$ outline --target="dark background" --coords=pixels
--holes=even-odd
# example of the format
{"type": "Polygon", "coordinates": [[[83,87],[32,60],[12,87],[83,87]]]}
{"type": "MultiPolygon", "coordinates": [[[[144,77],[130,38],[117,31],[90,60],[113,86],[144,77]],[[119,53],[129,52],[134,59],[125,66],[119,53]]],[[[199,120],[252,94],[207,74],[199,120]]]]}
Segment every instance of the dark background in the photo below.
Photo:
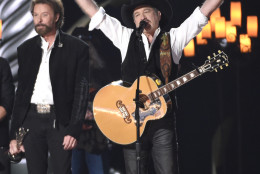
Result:
{"type": "MultiPolygon", "coordinates": [[[[238,41],[235,43],[229,44],[225,47],[220,46],[222,40],[214,39],[208,40],[208,45],[204,46],[196,46],[196,56],[191,58],[182,57],[181,62],[181,75],[194,69],[193,65],[199,66],[203,64],[207,57],[218,50],[222,50],[229,56],[229,66],[225,68],[217,73],[207,73],[178,89],[177,88],[178,104],[180,109],[177,118],[177,123],[179,143],[179,163],[181,174],[205,174],[214,173],[213,169],[219,174],[260,174],[259,164],[260,158],[259,154],[260,150],[259,137],[259,113],[260,79],[259,81],[260,70],[259,37],[257,38],[252,38],[252,53],[241,54],[238,41]]],[[[120,79],[120,55],[118,50],[112,46],[112,43],[99,31],[88,32],[87,29],[81,32],[86,36],[86,40],[91,41],[103,59],[103,65],[102,69],[92,68],[92,79],[102,86],[112,81],[120,79]]],[[[178,0],[171,1],[174,11],[174,18],[171,24],[172,27],[177,27],[192,13],[195,8],[203,3],[203,0],[178,0]]],[[[74,1],[64,1],[65,11],[65,24],[63,28],[64,31],[68,30],[83,14],[74,1]]],[[[242,1],[242,27],[237,27],[238,33],[242,34],[246,33],[246,16],[253,15],[259,16],[259,6],[255,0],[242,1]]],[[[119,3],[114,3],[105,7],[107,13],[121,20],[120,13],[121,4],[129,1],[119,1],[119,3]]],[[[226,21],[230,19],[230,1],[225,1],[221,8],[221,15],[226,17],[226,21]]],[[[115,157],[111,164],[120,169],[121,162],[120,151],[116,152],[115,157]]],[[[104,2],[99,0],[98,3],[104,2]]]]}

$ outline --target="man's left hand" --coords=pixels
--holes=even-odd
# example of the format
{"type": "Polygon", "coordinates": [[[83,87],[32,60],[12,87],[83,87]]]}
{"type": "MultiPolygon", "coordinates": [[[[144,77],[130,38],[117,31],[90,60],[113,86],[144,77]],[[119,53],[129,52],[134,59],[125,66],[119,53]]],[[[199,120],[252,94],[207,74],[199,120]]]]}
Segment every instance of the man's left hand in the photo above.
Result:
{"type": "Polygon", "coordinates": [[[4,119],[7,113],[4,107],[2,106],[0,106],[0,122],[4,119]]]}
{"type": "Polygon", "coordinates": [[[77,143],[77,140],[73,137],[69,135],[68,135],[64,137],[63,146],[64,146],[64,150],[70,150],[76,147],[77,143]]]}

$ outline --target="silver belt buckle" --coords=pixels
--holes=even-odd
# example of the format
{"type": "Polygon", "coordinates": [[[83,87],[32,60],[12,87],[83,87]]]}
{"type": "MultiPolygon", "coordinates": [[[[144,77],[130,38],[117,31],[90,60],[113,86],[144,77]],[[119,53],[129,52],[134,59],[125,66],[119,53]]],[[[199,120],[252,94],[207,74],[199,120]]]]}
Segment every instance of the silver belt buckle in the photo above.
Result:
{"type": "Polygon", "coordinates": [[[45,114],[50,113],[51,109],[51,106],[48,104],[37,104],[37,112],[41,114],[45,114]]]}

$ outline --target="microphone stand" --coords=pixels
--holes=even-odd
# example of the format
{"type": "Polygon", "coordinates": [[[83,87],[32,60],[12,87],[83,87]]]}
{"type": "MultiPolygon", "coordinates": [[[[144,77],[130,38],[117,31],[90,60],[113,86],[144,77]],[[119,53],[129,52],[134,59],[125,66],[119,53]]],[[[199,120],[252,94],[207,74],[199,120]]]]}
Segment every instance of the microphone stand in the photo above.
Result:
{"type": "Polygon", "coordinates": [[[142,37],[141,35],[143,31],[143,29],[138,31],[137,30],[136,34],[138,38],[139,48],[140,61],[138,71],[137,77],[137,81],[136,96],[134,100],[136,104],[135,114],[136,124],[137,135],[136,148],[136,154],[137,170],[137,174],[141,174],[140,166],[141,158],[141,150],[140,133],[140,117],[139,113],[140,103],[139,98],[140,98],[139,94],[142,92],[139,88],[140,80],[141,62],[143,58],[141,53],[141,47],[143,43],[142,41],[142,37]]]}
{"type": "Polygon", "coordinates": [[[135,116],[136,122],[137,133],[136,150],[136,154],[137,170],[137,174],[138,174],[142,173],[140,171],[140,165],[141,155],[141,151],[140,134],[140,122],[139,107],[140,109],[139,102],[139,95],[141,92],[139,89],[139,85],[140,77],[138,74],[137,83],[136,94],[136,98],[134,100],[136,104],[135,116]]]}

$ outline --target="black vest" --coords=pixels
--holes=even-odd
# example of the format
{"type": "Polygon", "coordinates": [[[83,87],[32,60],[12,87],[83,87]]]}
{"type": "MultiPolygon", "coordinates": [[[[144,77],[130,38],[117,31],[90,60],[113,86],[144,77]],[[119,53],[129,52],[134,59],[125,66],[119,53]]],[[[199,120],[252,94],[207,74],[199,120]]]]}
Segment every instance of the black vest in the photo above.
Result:
{"type": "MultiPolygon", "coordinates": [[[[160,78],[163,83],[164,84],[165,84],[165,80],[162,74],[160,66],[160,46],[162,42],[161,37],[164,32],[160,32],[160,33],[157,37],[151,50],[148,61],[147,62],[144,46],[142,42],[141,41],[141,46],[139,50],[140,42],[134,31],[131,36],[129,41],[128,50],[124,61],[122,64],[121,68],[122,76],[122,80],[127,82],[132,83],[137,79],[138,75],[138,70],[140,75],[143,75],[150,76],[153,74],[160,78]]],[[[176,79],[177,75],[178,67],[171,59],[172,63],[171,74],[169,78],[169,82],[175,79],[176,79]]],[[[171,97],[173,96],[172,94],[171,97]]]]}

